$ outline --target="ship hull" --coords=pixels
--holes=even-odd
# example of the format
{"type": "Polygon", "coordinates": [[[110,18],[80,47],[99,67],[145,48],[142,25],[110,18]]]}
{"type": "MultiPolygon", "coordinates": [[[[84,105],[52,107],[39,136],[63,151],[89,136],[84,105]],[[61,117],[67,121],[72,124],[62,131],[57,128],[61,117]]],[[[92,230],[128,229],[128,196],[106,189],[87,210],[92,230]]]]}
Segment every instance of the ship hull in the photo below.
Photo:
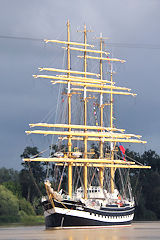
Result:
{"type": "Polygon", "coordinates": [[[114,226],[126,226],[130,225],[132,221],[130,219],[130,221],[112,222],[107,222],[90,219],[85,218],[81,217],[73,216],[69,216],[62,214],[57,213],[53,213],[48,216],[45,217],[45,221],[46,229],[55,228],[102,228],[114,226]]]}
{"type": "Polygon", "coordinates": [[[55,207],[53,208],[49,203],[48,205],[49,209],[45,209],[44,213],[45,217],[45,225],[47,229],[62,228],[102,228],[114,226],[126,226],[130,225],[133,219],[134,215],[134,207],[130,208],[130,207],[119,208],[121,207],[109,208],[109,207],[97,210],[92,208],[88,208],[77,206],[79,207],[75,207],[75,204],[64,204],[57,201],[54,201],[55,207]]]}

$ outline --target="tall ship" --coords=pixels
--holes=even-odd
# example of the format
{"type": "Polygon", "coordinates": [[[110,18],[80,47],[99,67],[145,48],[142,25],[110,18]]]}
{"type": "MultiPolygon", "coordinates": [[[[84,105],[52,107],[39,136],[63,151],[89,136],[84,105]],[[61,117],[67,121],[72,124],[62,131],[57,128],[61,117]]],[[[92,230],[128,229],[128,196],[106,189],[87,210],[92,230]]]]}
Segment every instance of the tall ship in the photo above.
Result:
{"type": "Polygon", "coordinates": [[[45,40],[46,43],[55,43],[61,46],[66,54],[66,68],[62,69],[50,67],[42,67],[38,69],[46,73],[43,75],[34,75],[35,78],[49,79],[51,83],[54,86],[59,84],[61,97],[57,100],[59,104],[57,110],[60,114],[55,123],[42,122],[29,124],[34,130],[25,131],[28,134],[38,134],[50,136],[55,143],[52,140],[48,156],[36,156],[33,158],[22,159],[27,162],[44,162],[47,164],[52,164],[53,180],[48,177],[45,181],[46,195],[42,197],[42,204],[44,211],[46,229],[67,228],[105,228],[111,226],[125,226],[130,225],[134,217],[135,203],[130,180],[130,169],[149,169],[151,166],[145,166],[126,156],[123,144],[130,143],[147,143],[141,140],[141,135],[127,134],[124,129],[117,128],[115,123],[114,112],[115,105],[114,100],[114,95],[136,96],[129,88],[117,86],[113,76],[114,71],[113,68],[115,63],[123,63],[126,61],[116,58],[112,58],[110,53],[105,50],[104,40],[101,34],[97,41],[99,42],[99,49],[95,49],[95,47],[87,42],[87,35],[88,31],[85,24],[83,30],[84,42],[75,42],[70,39],[70,24],[68,20],[67,25],[67,41],[55,40],[45,40]],[[74,66],[72,54],[80,59],[74,71],[74,66]],[[90,65],[93,70],[89,70],[90,65]]]}

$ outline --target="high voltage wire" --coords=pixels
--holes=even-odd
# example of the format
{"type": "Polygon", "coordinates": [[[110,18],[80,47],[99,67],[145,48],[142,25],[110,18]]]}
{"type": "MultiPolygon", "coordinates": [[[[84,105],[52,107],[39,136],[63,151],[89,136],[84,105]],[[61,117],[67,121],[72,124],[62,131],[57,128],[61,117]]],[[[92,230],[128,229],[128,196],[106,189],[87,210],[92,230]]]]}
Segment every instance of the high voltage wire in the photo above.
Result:
{"type": "MultiPolygon", "coordinates": [[[[108,43],[105,45],[113,47],[126,48],[135,48],[152,49],[160,49],[160,45],[156,44],[140,44],[134,43],[136,44],[132,43],[108,43]]],[[[0,39],[5,39],[16,40],[20,40],[35,41],[39,41],[44,42],[44,39],[38,38],[23,37],[19,36],[10,36],[0,35],[0,39]]]]}
{"type": "Polygon", "coordinates": [[[107,43],[106,45],[114,47],[127,48],[136,48],[151,49],[160,49],[160,45],[152,44],[140,44],[126,43],[107,43]]]}
{"type": "Polygon", "coordinates": [[[36,38],[25,37],[15,36],[10,36],[0,35],[0,38],[3,39],[9,39],[22,40],[38,41],[44,41],[44,39],[36,38]]]}

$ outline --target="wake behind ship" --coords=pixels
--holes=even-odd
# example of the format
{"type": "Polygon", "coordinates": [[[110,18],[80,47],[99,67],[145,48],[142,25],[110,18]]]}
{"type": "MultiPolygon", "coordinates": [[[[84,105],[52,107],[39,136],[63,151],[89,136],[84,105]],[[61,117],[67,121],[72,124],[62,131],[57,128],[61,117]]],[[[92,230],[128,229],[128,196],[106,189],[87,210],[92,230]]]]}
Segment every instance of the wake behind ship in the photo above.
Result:
{"type": "MultiPolygon", "coordinates": [[[[35,156],[34,158],[24,159],[25,162],[36,161],[45,162],[52,165],[53,180],[46,179],[45,186],[47,195],[42,198],[42,203],[44,210],[46,228],[103,228],[111,226],[125,226],[131,224],[134,216],[135,203],[130,182],[130,169],[151,168],[148,166],[143,166],[126,156],[123,143],[147,143],[144,141],[140,140],[141,136],[133,134],[126,134],[124,129],[115,128],[114,103],[114,96],[118,95],[135,96],[129,88],[117,86],[113,79],[113,63],[123,63],[126,61],[116,58],[111,58],[109,54],[104,48],[102,34],[99,39],[100,50],[95,49],[93,45],[87,43],[87,35],[88,31],[85,24],[83,32],[84,38],[84,42],[75,42],[70,40],[70,24],[68,20],[67,25],[67,41],[55,40],[45,40],[46,43],[57,43],[64,46],[63,48],[67,55],[67,69],[60,69],[49,67],[38,68],[41,71],[56,73],[52,75],[34,75],[35,78],[39,78],[50,79],[52,85],[60,84],[60,91],[63,97],[61,102],[57,100],[58,104],[57,109],[59,110],[61,118],[58,123],[49,123],[43,122],[30,124],[30,127],[37,127],[41,129],[26,131],[27,134],[41,134],[53,137],[57,136],[55,140],[56,144],[51,143],[49,157],[35,156]],[[72,59],[71,52],[80,52],[79,60],[83,62],[83,70],[71,69],[72,59]],[[94,66],[94,71],[90,71],[88,67],[90,60],[94,66]],[[98,71],[95,72],[98,64],[98,71]]],[[[82,65],[78,64],[79,68],[82,65]]]]}

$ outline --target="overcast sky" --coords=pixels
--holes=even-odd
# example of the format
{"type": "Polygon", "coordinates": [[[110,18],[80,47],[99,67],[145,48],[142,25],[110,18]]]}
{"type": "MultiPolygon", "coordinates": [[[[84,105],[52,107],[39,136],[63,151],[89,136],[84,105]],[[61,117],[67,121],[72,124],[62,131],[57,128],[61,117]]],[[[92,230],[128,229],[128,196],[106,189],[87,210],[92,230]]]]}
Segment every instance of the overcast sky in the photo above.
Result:
{"type": "MultiPolygon", "coordinates": [[[[54,100],[56,93],[52,86],[46,81],[31,78],[33,74],[38,73],[38,68],[43,66],[58,67],[57,62],[62,68],[63,60],[57,57],[54,46],[44,44],[43,41],[15,39],[11,38],[3,38],[7,36],[42,39],[48,38],[65,40],[66,36],[66,25],[67,19],[70,19],[71,25],[71,36],[73,40],[84,39],[75,30],[83,28],[84,23],[93,30],[92,37],[97,36],[102,32],[104,37],[109,37],[108,43],[115,43],[108,47],[115,57],[119,57],[127,61],[123,66],[118,65],[117,69],[118,73],[114,77],[120,86],[126,86],[130,88],[138,94],[136,98],[126,97],[117,97],[116,102],[121,111],[115,110],[116,118],[120,128],[125,128],[128,133],[133,133],[143,135],[143,139],[149,142],[144,146],[137,148],[141,153],[145,150],[152,149],[160,154],[160,76],[160,9],[160,0],[136,0],[132,1],[128,0],[102,0],[79,0],[81,1],[65,0],[58,1],[50,0],[0,0],[1,7],[0,12],[0,102],[1,109],[0,120],[0,167],[15,168],[19,168],[21,163],[20,156],[26,146],[36,144],[34,140],[25,136],[25,130],[29,130],[28,123],[40,122],[43,118],[53,107],[54,100]]],[[[130,148],[134,149],[133,144],[130,148]]]]}

